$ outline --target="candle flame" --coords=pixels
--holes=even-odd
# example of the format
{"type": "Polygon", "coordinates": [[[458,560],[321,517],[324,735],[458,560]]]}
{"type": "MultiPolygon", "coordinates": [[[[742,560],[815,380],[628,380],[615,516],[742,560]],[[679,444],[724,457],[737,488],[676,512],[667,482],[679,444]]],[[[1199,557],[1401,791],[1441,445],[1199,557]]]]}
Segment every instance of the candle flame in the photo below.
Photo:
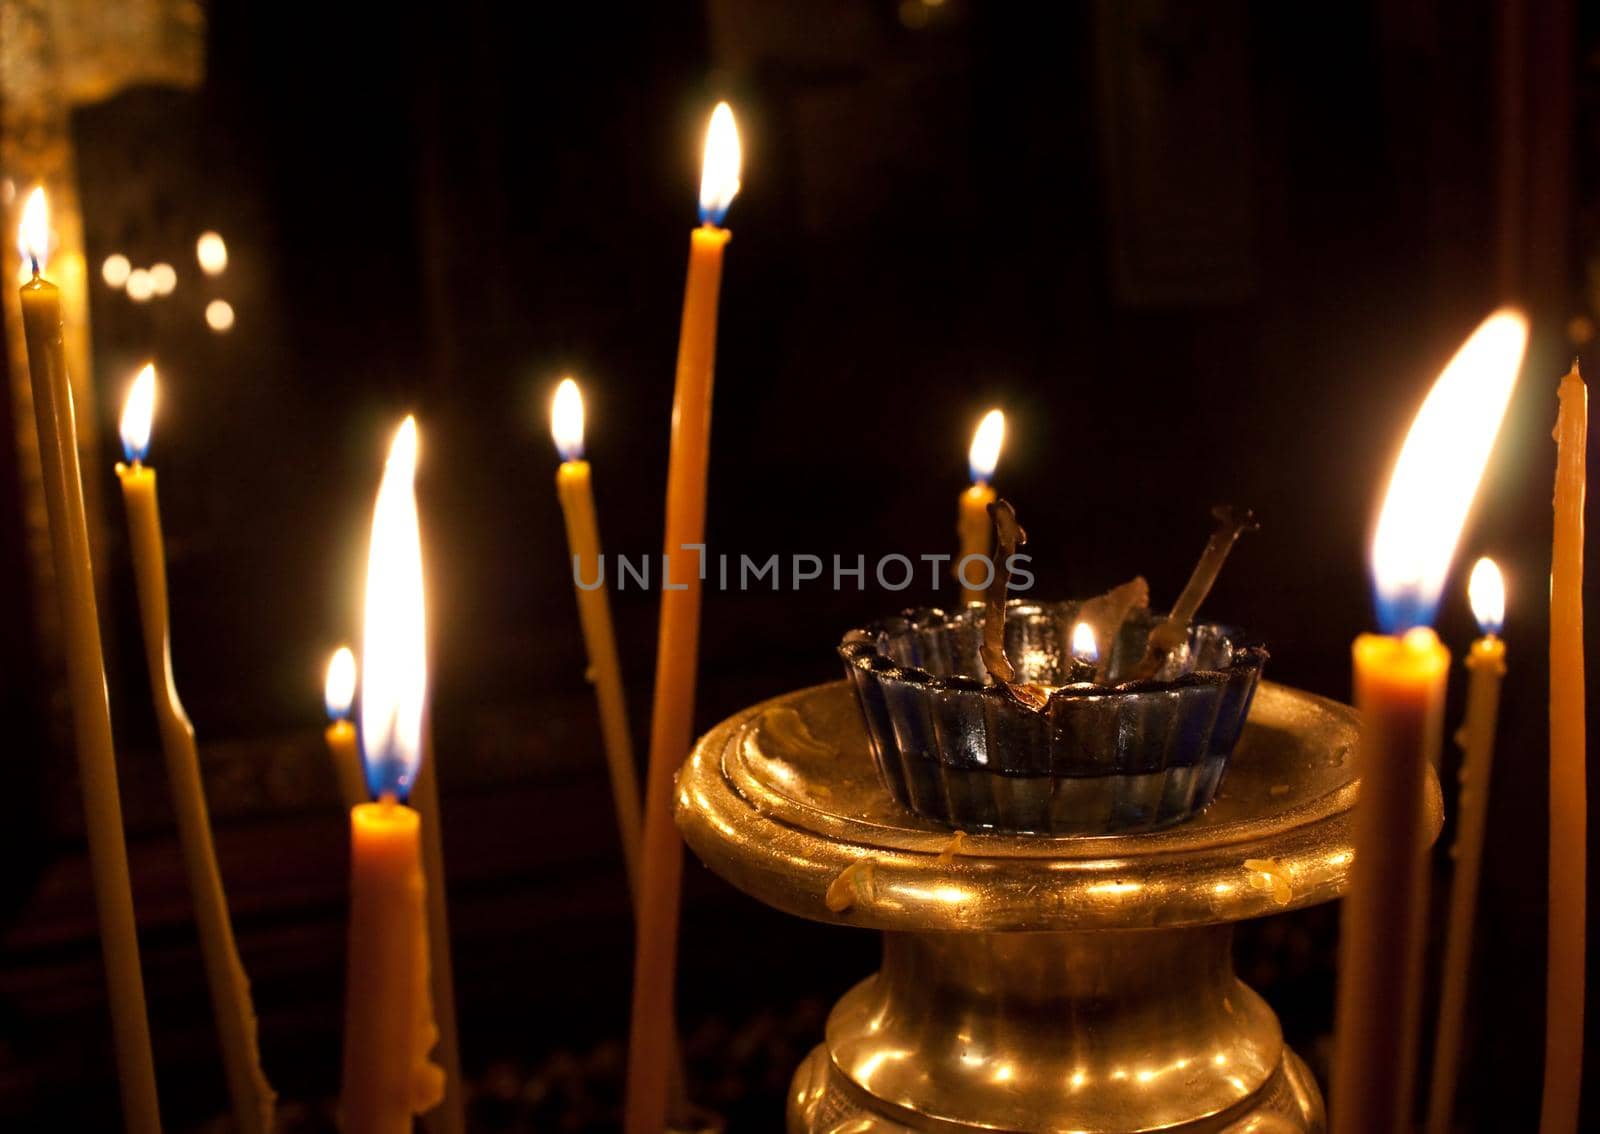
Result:
{"type": "Polygon", "coordinates": [[[156,389],[156,374],[153,362],[144,365],[134,378],[125,401],[120,423],[120,434],[126,460],[131,464],[143,461],[147,455],[151,437],[156,389]]]}
{"type": "Polygon", "coordinates": [[[36,276],[41,272],[47,259],[49,236],[49,212],[47,200],[43,187],[39,186],[33,189],[26,201],[18,232],[18,248],[24,262],[36,276]]]}
{"type": "Polygon", "coordinates": [[[1005,420],[1003,412],[998,409],[991,409],[983,418],[975,430],[969,450],[969,469],[973,483],[987,483],[995,472],[1005,433],[1005,420]]]}
{"type": "Polygon", "coordinates": [[[1072,634],[1071,650],[1074,657],[1085,662],[1094,663],[1098,662],[1100,653],[1096,635],[1093,627],[1088,621],[1080,621],[1075,624],[1072,634]]]}
{"type": "Polygon", "coordinates": [[[357,668],[353,651],[347,646],[341,646],[332,654],[327,667],[324,690],[326,711],[331,722],[348,718],[353,703],[357,679],[357,668]]]}
{"type": "Polygon", "coordinates": [[[709,124],[704,150],[700,196],[700,217],[705,224],[721,226],[734,197],[739,190],[742,159],[740,140],[731,107],[725,102],[719,102],[715,108],[709,124]]]}
{"type": "Polygon", "coordinates": [[[1468,586],[1469,602],[1482,633],[1486,636],[1494,636],[1500,632],[1504,624],[1506,597],[1503,575],[1497,565],[1491,558],[1483,557],[1476,562],[1471,573],[1468,586]]]}
{"type": "Polygon", "coordinates": [[[1516,309],[1502,307],[1483,322],[1444,368],[1418,411],[1395,465],[1370,549],[1380,625],[1388,632],[1397,634],[1432,623],[1459,537],[1495,440],[1523,359],[1528,335],[1527,319],[1516,309]]]}
{"type": "Polygon", "coordinates": [[[551,416],[551,428],[553,439],[564,461],[575,461],[583,459],[584,447],[585,412],[581,391],[574,379],[566,376],[559,384],[552,401],[551,416]]]}
{"type": "Polygon", "coordinates": [[[369,787],[375,797],[391,794],[403,801],[412,789],[422,756],[422,720],[427,684],[425,612],[419,525],[413,486],[418,447],[416,420],[408,415],[394,437],[374,509],[366,585],[361,683],[363,691],[360,716],[363,753],[369,787]]]}

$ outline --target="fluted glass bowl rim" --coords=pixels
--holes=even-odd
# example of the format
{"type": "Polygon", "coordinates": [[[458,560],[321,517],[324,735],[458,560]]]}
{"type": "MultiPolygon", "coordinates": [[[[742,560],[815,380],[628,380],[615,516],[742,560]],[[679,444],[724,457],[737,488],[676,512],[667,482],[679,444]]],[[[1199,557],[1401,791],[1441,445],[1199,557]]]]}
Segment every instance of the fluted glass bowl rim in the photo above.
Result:
{"type": "MultiPolygon", "coordinates": [[[[912,607],[846,631],[835,651],[846,664],[875,673],[880,677],[936,691],[960,691],[1011,701],[1001,683],[966,674],[936,675],[923,667],[901,664],[882,652],[882,644],[888,635],[907,630],[918,631],[961,622],[971,623],[987,615],[985,604],[973,603],[952,614],[937,606],[912,607]]],[[[1227,684],[1232,678],[1248,670],[1261,671],[1269,655],[1263,643],[1228,623],[1198,622],[1190,625],[1189,640],[1208,630],[1226,638],[1231,648],[1231,663],[1221,669],[1193,669],[1174,678],[1134,680],[1111,685],[1073,684],[1055,688],[1049,696],[1049,705],[1061,700],[1131,697],[1199,686],[1227,684]]],[[[1085,601],[1073,599],[1042,601],[1012,598],[1007,604],[1007,616],[1069,608],[1085,601]]],[[[1160,616],[1159,612],[1148,612],[1152,619],[1160,616]]]]}

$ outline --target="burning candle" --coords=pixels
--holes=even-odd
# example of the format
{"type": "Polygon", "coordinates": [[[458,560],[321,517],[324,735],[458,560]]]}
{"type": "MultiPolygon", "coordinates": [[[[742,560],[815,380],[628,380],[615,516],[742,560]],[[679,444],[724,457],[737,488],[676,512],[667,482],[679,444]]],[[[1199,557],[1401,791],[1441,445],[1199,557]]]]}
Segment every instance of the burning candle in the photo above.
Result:
{"type": "Polygon", "coordinates": [[[730,107],[720,102],[712,115],[705,146],[700,197],[701,226],[693,232],[679,342],[668,476],[663,588],[638,889],[637,932],[625,1114],[626,1134],[660,1134],[667,1117],[674,1014],[674,984],[683,847],[672,817],[673,780],[691,745],[700,605],[700,551],[703,544],[709,433],[718,300],[723,253],[730,234],[720,226],[740,184],[740,143],[730,107]]]}
{"type": "Polygon", "coordinates": [[[1527,323],[1520,313],[1505,308],[1488,318],[1461,347],[1438,378],[1413,422],[1394,469],[1370,550],[1378,613],[1385,634],[1362,634],[1352,646],[1355,700],[1362,717],[1359,798],[1351,820],[1355,855],[1342,917],[1331,1116],[1334,1134],[1360,1134],[1409,1128],[1420,1000],[1421,952],[1426,901],[1425,767],[1438,756],[1449,657],[1431,627],[1454,550],[1501,422],[1527,343],[1527,323]]]}
{"type": "Polygon", "coordinates": [[[968,455],[972,485],[961,495],[958,518],[959,552],[955,569],[957,580],[962,587],[962,604],[983,603],[987,575],[984,566],[991,552],[992,522],[987,509],[997,498],[989,482],[995,471],[1004,436],[1005,418],[1000,409],[991,409],[981,420],[974,432],[968,455]]]}
{"type": "Polygon", "coordinates": [[[637,896],[641,805],[618,653],[614,635],[592,489],[590,467],[584,456],[584,403],[577,383],[569,377],[560,382],[552,403],[551,422],[553,439],[563,459],[555,481],[564,517],[582,633],[589,660],[588,677],[594,687],[627,878],[637,896]]]}
{"type": "Polygon", "coordinates": [[[236,1127],[247,1134],[270,1134],[276,1097],[261,1068],[257,1037],[257,1020],[246,974],[237,949],[215,852],[193,728],[176,690],[171,663],[168,585],[155,470],[144,463],[151,435],[156,385],[154,365],[148,364],[136,375],[121,418],[121,436],[127,463],[116,466],[127,510],[130,542],[150,684],[200,942],[202,956],[236,1127]]]}
{"type": "Polygon", "coordinates": [[[20,296],[62,628],[90,864],[95,895],[124,1122],[128,1131],[143,1134],[160,1130],[159,1110],[122,821],[71,392],[63,348],[60,292],[41,275],[49,238],[48,207],[42,189],[35,189],[28,199],[19,232],[19,246],[32,274],[20,296]]]}
{"type": "Polygon", "coordinates": [[[353,653],[348,646],[340,646],[331,657],[326,672],[324,689],[326,713],[330,722],[325,732],[326,741],[342,797],[347,808],[353,808],[369,799],[354,725],[349,718],[353,704],[357,680],[357,667],[353,653]]]}
{"type": "Polygon", "coordinates": [[[1558,449],[1554,504],[1554,534],[1550,590],[1550,789],[1547,996],[1545,1068],[1541,1117],[1542,1134],[1565,1134],[1578,1130],[1583,1054],[1586,936],[1586,724],[1583,640],[1583,555],[1587,427],[1587,390],[1575,363],[1559,386],[1559,409],[1555,433],[1558,449]]]}
{"type": "Polygon", "coordinates": [[[1465,723],[1457,738],[1465,753],[1460,768],[1458,826],[1441,989],[1441,1005],[1436,1034],[1428,1117],[1428,1134],[1449,1134],[1456,1089],[1462,1031],[1469,988],[1474,919],[1486,823],[1489,785],[1501,684],[1505,669],[1505,644],[1498,636],[1504,622],[1505,590],[1501,572],[1491,559],[1481,558],[1474,567],[1469,581],[1469,599],[1483,636],[1472,644],[1466,663],[1470,676],[1465,723]]]}
{"type": "Polygon", "coordinates": [[[341,1105],[343,1129],[351,1134],[410,1134],[413,1116],[437,1106],[444,1093],[443,1073],[428,1058],[437,1038],[431,999],[421,843],[421,816],[404,802],[414,786],[423,755],[422,724],[427,685],[424,600],[419,525],[412,487],[418,438],[414,420],[408,416],[393,441],[374,511],[365,596],[361,722],[366,778],[373,801],[351,809],[351,898],[345,1036],[341,1105]]]}
{"type": "Polygon", "coordinates": [[[1093,665],[1100,660],[1100,652],[1094,628],[1088,621],[1078,621],[1073,628],[1070,649],[1075,660],[1093,665]]]}

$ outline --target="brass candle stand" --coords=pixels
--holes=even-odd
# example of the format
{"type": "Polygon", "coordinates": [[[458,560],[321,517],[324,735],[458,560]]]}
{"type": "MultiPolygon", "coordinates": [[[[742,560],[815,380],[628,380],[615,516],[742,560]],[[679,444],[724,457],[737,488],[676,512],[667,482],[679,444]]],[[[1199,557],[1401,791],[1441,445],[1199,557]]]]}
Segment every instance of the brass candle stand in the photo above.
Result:
{"type": "MultiPolygon", "coordinates": [[[[1233,922],[1331,900],[1343,891],[1352,854],[1348,818],[1356,794],[1354,713],[1344,706],[1270,682],[1261,685],[1222,790],[1210,808],[1189,823],[1151,834],[1084,838],[953,833],[897,807],[877,780],[853,693],[843,681],[793,693],[745,710],[701,739],[677,780],[677,818],[688,844],[708,866],[751,895],[797,917],[884,932],[883,967],[837,1002],[821,1043],[796,1071],[788,1105],[789,1134],[908,1134],[912,1132],[1314,1132],[1325,1128],[1322,1099],[1305,1065],[1285,1044],[1271,1007],[1235,977],[1230,954],[1233,922]]],[[[1433,834],[1443,819],[1437,780],[1429,773],[1428,801],[1433,834]]]]}

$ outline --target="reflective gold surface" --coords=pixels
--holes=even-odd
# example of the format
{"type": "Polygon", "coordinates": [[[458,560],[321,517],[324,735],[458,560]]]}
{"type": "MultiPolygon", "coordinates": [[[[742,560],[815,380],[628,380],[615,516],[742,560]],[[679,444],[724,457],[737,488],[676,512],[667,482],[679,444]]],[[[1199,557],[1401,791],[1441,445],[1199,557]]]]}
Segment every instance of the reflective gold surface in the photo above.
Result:
{"type": "MultiPolygon", "coordinates": [[[[1322,1129],[1321,1100],[1302,1063],[1286,1048],[1272,1010],[1234,977],[1229,952],[1232,922],[1330,899],[1342,892],[1351,855],[1346,821],[1358,787],[1354,765],[1355,719],[1350,709],[1270,682],[1261,687],[1219,799],[1197,820],[1154,834],[1099,838],[969,834],[963,839],[896,806],[877,782],[851,691],[840,683],[797,692],[752,708],[717,727],[700,742],[678,779],[678,820],[688,843],[707,864],[753,896],[800,917],[885,930],[883,968],[840,1000],[829,1019],[825,1043],[797,1071],[788,1127],[796,1134],[919,1131],[1313,1131],[1322,1129]]],[[[1437,783],[1429,778],[1430,822],[1435,833],[1442,817],[1437,783]]]]}

